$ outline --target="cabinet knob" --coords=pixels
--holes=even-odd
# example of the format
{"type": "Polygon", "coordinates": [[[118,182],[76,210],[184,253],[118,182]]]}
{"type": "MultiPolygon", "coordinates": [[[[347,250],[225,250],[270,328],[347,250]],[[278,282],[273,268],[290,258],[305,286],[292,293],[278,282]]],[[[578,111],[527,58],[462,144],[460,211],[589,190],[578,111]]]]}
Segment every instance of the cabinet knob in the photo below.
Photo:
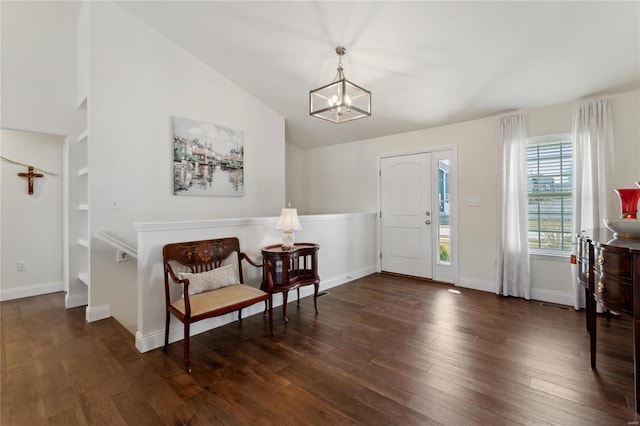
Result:
{"type": "Polygon", "coordinates": [[[604,256],[600,255],[599,255],[597,259],[597,264],[601,266],[602,265],[603,265],[605,261],[604,256]]]}
{"type": "Polygon", "coordinates": [[[599,281],[596,286],[596,291],[599,293],[603,293],[604,291],[604,284],[600,281],[599,281]]]}

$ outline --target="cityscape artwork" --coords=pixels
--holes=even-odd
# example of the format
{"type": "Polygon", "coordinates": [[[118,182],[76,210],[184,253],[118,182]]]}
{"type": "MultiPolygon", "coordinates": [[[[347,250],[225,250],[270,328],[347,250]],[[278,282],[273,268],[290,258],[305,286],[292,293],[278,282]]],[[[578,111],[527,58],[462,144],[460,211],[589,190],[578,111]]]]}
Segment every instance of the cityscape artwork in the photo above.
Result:
{"type": "Polygon", "coordinates": [[[242,196],[244,192],[243,167],[244,147],[244,131],[178,117],[173,117],[173,139],[174,167],[173,190],[174,195],[183,196],[242,196]]]}

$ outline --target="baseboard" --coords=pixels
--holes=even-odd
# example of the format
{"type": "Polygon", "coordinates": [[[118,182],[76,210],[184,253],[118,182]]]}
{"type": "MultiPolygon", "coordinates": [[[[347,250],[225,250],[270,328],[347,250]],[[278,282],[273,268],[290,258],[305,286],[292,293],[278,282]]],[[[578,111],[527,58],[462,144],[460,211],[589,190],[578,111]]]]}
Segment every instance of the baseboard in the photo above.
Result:
{"type": "MultiPolygon", "coordinates": [[[[135,347],[143,353],[164,346],[164,329],[147,333],[143,335],[138,329],[135,334],[135,347]]],[[[371,274],[376,272],[375,266],[371,266],[345,274],[345,275],[325,280],[321,280],[320,287],[320,292],[344,284],[348,282],[371,274]]],[[[236,312],[201,321],[191,325],[190,332],[191,336],[228,324],[237,320],[237,314],[236,312]]],[[[184,336],[183,325],[172,317],[169,332],[169,344],[183,339],[184,336]]],[[[258,314],[262,315],[264,311],[264,304],[260,303],[251,306],[242,310],[243,318],[258,314]]],[[[300,297],[303,298],[313,295],[313,286],[300,287],[300,297]]],[[[274,308],[282,305],[283,301],[281,294],[275,294],[273,300],[274,308]]],[[[292,293],[289,300],[295,297],[295,293],[292,293]]]]}
{"type": "Polygon", "coordinates": [[[456,286],[466,288],[483,291],[495,293],[497,286],[496,282],[490,281],[485,281],[469,279],[460,278],[456,286]]]}
{"type": "Polygon", "coordinates": [[[574,295],[571,293],[565,293],[549,290],[531,288],[531,299],[534,300],[553,303],[555,304],[566,305],[572,307],[574,306],[574,295]]]}
{"type": "Polygon", "coordinates": [[[5,301],[51,293],[64,291],[64,285],[62,281],[56,281],[47,283],[37,284],[7,289],[0,289],[0,301],[5,301]]]}
{"type": "Polygon", "coordinates": [[[65,307],[68,309],[83,306],[88,305],[88,293],[83,293],[81,294],[69,296],[68,293],[65,299],[65,307]]]}
{"type": "Polygon", "coordinates": [[[105,319],[111,317],[111,310],[110,305],[104,305],[96,307],[87,306],[85,314],[86,320],[87,322],[91,322],[100,320],[105,319]]]}
{"type": "MultiPolygon", "coordinates": [[[[533,300],[571,306],[574,306],[574,298],[573,294],[543,289],[531,288],[530,293],[530,299],[533,300]]],[[[464,279],[460,279],[458,286],[471,289],[496,293],[496,288],[497,284],[495,282],[483,281],[464,279]]]]}
{"type": "MultiPolygon", "coordinates": [[[[233,312],[228,314],[204,320],[191,324],[190,331],[190,335],[193,336],[238,320],[237,312],[233,312]]],[[[142,335],[138,329],[135,334],[135,344],[137,349],[143,353],[164,346],[164,329],[142,335]]],[[[182,324],[172,317],[169,332],[169,343],[171,343],[182,340],[184,336],[184,329],[182,324]]],[[[257,303],[242,310],[242,316],[245,318],[258,314],[262,315],[265,305],[262,303],[257,303]]],[[[274,307],[282,305],[282,297],[274,297],[274,307]]]]}

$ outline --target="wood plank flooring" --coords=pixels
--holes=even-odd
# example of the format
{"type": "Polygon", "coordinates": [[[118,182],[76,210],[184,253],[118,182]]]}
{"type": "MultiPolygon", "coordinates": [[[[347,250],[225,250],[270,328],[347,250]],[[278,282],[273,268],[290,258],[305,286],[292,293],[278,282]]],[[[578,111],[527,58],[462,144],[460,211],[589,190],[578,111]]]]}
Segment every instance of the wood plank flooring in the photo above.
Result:
{"type": "Polygon", "coordinates": [[[285,326],[276,308],[276,337],[269,337],[266,321],[259,315],[192,337],[192,375],[183,372],[182,342],[172,344],[165,354],[159,349],[141,355],[134,347],[134,337],[113,319],[86,324],[83,308],[65,310],[62,292],[1,303],[1,401],[0,422],[3,426],[64,425],[334,425],[351,424],[382,425],[637,425],[633,404],[633,375],[631,321],[625,317],[598,318],[598,372],[589,368],[589,345],[584,313],[568,308],[467,290],[439,284],[386,275],[375,274],[329,290],[318,299],[319,314],[315,315],[312,298],[304,298],[298,308],[293,301],[288,308],[289,323],[285,326]]]}

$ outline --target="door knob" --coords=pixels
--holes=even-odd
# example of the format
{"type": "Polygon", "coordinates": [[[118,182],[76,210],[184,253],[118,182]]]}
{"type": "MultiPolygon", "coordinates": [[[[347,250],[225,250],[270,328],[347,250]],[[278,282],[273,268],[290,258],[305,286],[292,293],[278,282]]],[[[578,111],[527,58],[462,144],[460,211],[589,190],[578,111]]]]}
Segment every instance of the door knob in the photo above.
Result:
{"type": "Polygon", "coordinates": [[[430,225],[431,223],[431,221],[430,220],[426,220],[425,223],[425,224],[430,225]]]}
{"type": "Polygon", "coordinates": [[[425,213],[426,216],[430,216],[431,213],[428,211],[426,212],[425,213]]]}

